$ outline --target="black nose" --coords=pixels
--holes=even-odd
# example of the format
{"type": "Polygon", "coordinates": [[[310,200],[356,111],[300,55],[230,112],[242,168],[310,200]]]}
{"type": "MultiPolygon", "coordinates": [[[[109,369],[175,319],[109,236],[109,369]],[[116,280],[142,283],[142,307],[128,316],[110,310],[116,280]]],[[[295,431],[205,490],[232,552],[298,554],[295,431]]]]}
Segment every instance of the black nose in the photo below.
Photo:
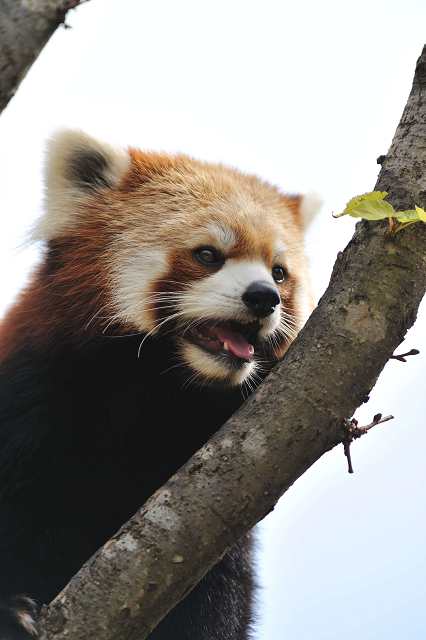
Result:
{"type": "Polygon", "coordinates": [[[251,313],[258,318],[264,318],[274,312],[276,306],[280,303],[280,296],[278,290],[271,284],[263,282],[253,282],[246,290],[242,296],[243,301],[251,313]]]}

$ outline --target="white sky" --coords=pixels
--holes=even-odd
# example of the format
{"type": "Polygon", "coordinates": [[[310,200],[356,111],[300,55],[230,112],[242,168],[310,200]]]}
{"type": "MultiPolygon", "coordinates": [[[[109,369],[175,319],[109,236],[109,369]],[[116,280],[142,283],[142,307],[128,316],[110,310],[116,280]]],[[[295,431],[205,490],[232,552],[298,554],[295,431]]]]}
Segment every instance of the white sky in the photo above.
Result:
{"type": "MultiPolygon", "coordinates": [[[[415,63],[426,39],[426,4],[420,1],[360,0],[356,3],[305,0],[299,3],[280,0],[195,2],[190,0],[160,2],[93,0],[69,15],[70,30],[58,29],[0,119],[0,211],[2,216],[0,312],[23,283],[27,270],[36,257],[36,248],[19,250],[25,231],[40,211],[42,151],[45,138],[59,124],[75,124],[107,140],[158,149],[183,151],[204,159],[223,161],[255,173],[289,191],[317,189],[325,199],[324,210],[308,235],[307,246],[317,299],[325,288],[338,250],[343,249],[354,231],[353,219],[332,220],[331,211],[340,211],[351,196],[373,189],[378,170],[377,156],[386,153],[410,90],[415,63]]],[[[261,613],[257,640],[419,640],[426,637],[425,584],[425,417],[424,390],[426,342],[424,309],[404,345],[421,349],[422,353],[405,364],[391,360],[367,403],[356,415],[364,425],[377,411],[397,418],[375,429],[351,447],[355,474],[349,476],[341,447],[324,456],[287,493],[261,527],[262,550],[259,555],[261,613]]]]}

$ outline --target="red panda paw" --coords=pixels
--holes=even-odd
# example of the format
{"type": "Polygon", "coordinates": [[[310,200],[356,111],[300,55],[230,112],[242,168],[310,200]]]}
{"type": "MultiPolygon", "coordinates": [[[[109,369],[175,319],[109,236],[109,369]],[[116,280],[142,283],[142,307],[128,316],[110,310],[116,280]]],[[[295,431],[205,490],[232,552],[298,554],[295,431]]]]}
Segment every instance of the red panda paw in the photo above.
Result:
{"type": "Polygon", "coordinates": [[[37,607],[33,600],[24,596],[14,596],[4,601],[0,602],[0,640],[33,640],[38,637],[37,614],[37,607]]]}

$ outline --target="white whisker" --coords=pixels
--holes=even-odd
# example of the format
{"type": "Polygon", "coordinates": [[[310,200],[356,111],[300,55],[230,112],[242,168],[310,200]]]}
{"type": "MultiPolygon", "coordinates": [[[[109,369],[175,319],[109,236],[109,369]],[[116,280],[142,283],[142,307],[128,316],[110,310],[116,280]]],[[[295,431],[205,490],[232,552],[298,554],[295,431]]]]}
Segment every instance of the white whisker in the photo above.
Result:
{"type": "Polygon", "coordinates": [[[87,329],[92,322],[104,308],[108,306],[109,305],[104,305],[95,313],[89,321],[84,328],[84,330],[88,330],[87,329]]]}

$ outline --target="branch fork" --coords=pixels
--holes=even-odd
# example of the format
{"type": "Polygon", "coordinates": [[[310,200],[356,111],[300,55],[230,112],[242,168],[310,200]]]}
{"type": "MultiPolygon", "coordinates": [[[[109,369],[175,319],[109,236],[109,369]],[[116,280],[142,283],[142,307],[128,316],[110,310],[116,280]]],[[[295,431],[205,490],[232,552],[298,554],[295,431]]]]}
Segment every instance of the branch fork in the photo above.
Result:
{"type": "Polygon", "coordinates": [[[390,359],[395,359],[402,362],[406,362],[406,357],[408,356],[417,355],[421,352],[417,349],[412,349],[408,352],[403,354],[395,355],[390,356],[390,359]]]}
{"type": "MultiPolygon", "coordinates": [[[[348,472],[353,474],[352,460],[351,462],[350,446],[354,439],[360,438],[361,436],[365,434],[372,428],[378,424],[386,422],[394,418],[392,415],[387,416],[383,419],[381,413],[374,416],[371,423],[363,427],[358,427],[358,422],[354,417],[350,420],[345,420],[343,425],[345,432],[345,436],[342,442],[344,446],[344,452],[348,462],[348,472]]],[[[403,355],[409,355],[408,353],[403,355]]]]}

